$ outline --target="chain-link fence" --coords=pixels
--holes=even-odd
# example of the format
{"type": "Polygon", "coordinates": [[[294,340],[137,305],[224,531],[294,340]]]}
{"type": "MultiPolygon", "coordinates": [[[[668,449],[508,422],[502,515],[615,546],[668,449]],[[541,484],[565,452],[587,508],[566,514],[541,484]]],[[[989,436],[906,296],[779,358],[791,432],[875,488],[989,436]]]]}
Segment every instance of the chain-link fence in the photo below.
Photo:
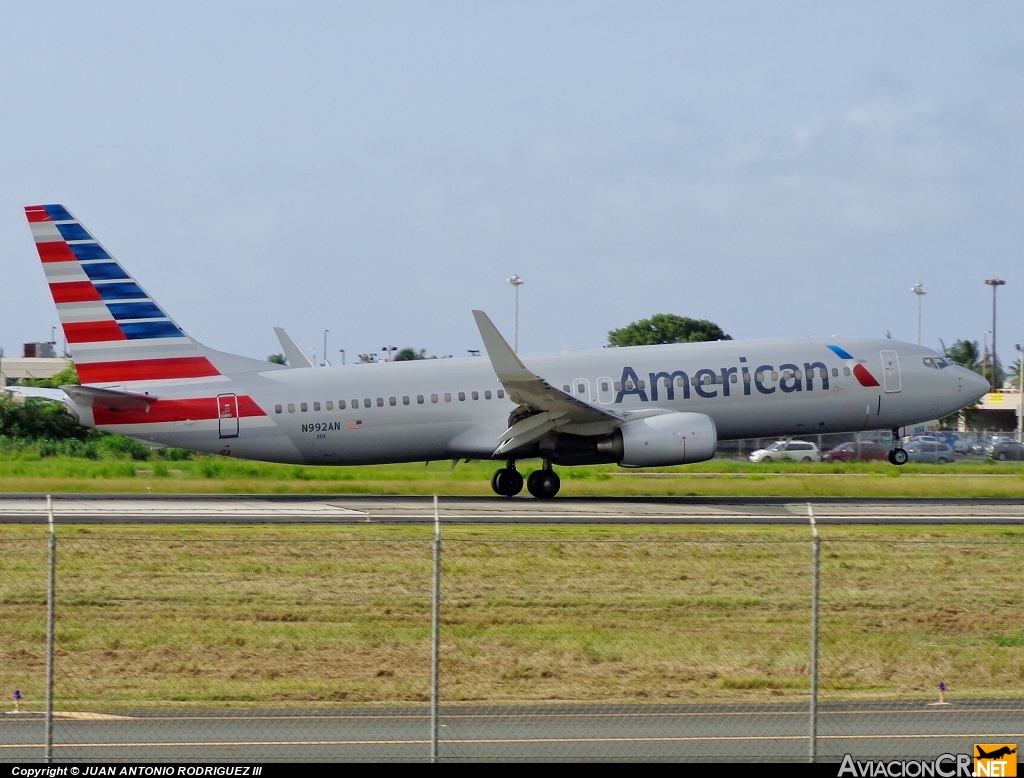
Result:
{"type": "Polygon", "coordinates": [[[0,541],[0,681],[9,709],[0,719],[0,759],[200,761],[616,759],[620,760],[770,760],[910,757],[971,750],[971,743],[1024,739],[1024,587],[1024,531],[1010,527],[828,527],[817,540],[801,527],[639,527],[505,526],[432,528],[370,526],[158,527],[63,526],[52,539],[38,527],[7,527],[0,541]],[[53,549],[52,694],[47,698],[49,568],[53,549]]]}

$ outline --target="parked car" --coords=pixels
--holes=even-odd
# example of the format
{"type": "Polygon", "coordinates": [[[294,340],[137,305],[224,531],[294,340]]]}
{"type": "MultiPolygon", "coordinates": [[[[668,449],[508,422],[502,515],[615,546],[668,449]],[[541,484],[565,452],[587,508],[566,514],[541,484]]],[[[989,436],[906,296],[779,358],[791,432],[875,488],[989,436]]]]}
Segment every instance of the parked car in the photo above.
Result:
{"type": "Polygon", "coordinates": [[[935,441],[913,441],[904,448],[908,452],[909,462],[942,464],[952,462],[954,458],[954,451],[949,445],[935,441]]]}
{"type": "Polygon", "coordinates": [[[807,441],[793,440],[776,441],[766,448],[757,450],[750,454],[749,458],[750,462],[770,462],[776,460],[789,460],[805,462],[821,462],[821,456],[816,444],[807,441]]]}
{"type": "Polygon", "coordinates": [[[821,461],[826,462],[830,461],[845,462],[859,460],[863,461],[880,460],[886,460],[890,451],[889,447],[877,442],[863,441],[859,443],[855,442],[844,443],[822,454],[821,461]]]}
{"type": "Polygon", "coordinates": [[[1000,444],[1006,442],[1016,442],[1012,436],[1003,434],[993,434],[985,440],[985,444],[983,453],[988,456],[995,458],[995,448],[1000,444]]]}
{"type": "Polygon", "coordinates": [[[1024,459],[1024,445],[1014,440],[1004,440],[995,444],[992,449],[991,456],[998,461],[1015,460],[1019,461],[1024,459]]]}

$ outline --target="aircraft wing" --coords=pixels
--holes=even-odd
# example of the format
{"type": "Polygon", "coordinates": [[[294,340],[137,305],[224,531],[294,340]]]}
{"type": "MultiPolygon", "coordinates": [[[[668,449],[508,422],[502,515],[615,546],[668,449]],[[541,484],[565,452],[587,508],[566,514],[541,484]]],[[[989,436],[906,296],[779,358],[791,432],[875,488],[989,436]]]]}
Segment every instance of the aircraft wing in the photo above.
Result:
{"type": "Polygon", "coordinates": [[[483,311],[474,310],[473,314],[490,361],[498,379],[512,400],[531,413],[525,417],[514,422],[500,438],[495,454],[499,455],[536,441],[554,429],[579,428],[571,430],[583,434],[598,434],[610,431],[623,423],[624,417],[586,403],[552,385],[526,367],[483,311]]]}

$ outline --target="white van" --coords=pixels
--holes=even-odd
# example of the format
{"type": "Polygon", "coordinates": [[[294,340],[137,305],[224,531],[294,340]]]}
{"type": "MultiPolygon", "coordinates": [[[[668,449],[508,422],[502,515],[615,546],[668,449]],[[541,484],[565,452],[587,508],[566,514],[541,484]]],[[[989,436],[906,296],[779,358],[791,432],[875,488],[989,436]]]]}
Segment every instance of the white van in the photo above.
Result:
{"type": "Polygon", "coordinates": [[[750,454],[749,461],[757,463],[783,459],[804,462],[821,462],[821,457],[818,447],[812,442],[797,440],[782,440],[774,443],[766,448],[757,450],[750,454]]]}

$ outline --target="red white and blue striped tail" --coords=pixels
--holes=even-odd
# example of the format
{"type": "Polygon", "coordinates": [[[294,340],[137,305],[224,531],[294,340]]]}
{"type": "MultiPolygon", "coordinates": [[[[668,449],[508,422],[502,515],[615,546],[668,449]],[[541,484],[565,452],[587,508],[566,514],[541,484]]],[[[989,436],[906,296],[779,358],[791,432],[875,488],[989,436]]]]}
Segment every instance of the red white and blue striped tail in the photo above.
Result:
{"type": "Polygon", "coordinates": [[[64,206],[52,204],[27,206],[25,210],[67,341],[83,384],[109,385],[140,381],[204,379],[222,374],[209,358],[213,354],[187,335],[141,287],[64,206]]]}

